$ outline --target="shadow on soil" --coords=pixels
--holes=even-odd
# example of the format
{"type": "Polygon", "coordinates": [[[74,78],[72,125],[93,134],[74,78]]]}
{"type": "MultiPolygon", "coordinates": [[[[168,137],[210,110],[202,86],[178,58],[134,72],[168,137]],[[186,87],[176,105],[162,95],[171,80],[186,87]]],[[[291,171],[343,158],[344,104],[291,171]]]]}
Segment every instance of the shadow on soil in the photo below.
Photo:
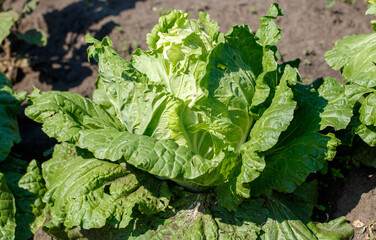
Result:
{"type": "Polygon", "coordinates": [[[36,71],[40,72],[39,81],[52,85],[54,90],[58,90],[65,91],[73,87],[80,85],[84,79],[91,75],[92,71],[87,62],[85,35],[89,32],[93,34],[95,38],[101,39],[110,33],[114,28],[118,24],[109,19],[105,24],[99,22],[106,21],[106,17],[119,15],[121,12],[135,7],[136,2],[141,0],[129,0],[125,1],[115,0],[86,0],[73,3],[61,10],[54,10],[45,14],[43,17],[47,25],[48,41],[47,46],[43,47],[39,47],[27,45],[21,42],[16,45],[14,50],[20,55],[31,54],[27,57],[31,60],[30,66],[36,71]],[[103,26],[99,29],[94,26],[99,23],[103,26]]]}

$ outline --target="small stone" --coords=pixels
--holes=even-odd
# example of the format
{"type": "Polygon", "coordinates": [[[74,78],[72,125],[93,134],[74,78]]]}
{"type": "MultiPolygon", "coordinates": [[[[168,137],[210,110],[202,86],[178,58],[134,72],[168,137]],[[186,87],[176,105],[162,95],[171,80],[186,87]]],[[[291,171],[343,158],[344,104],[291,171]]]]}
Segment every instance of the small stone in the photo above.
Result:
{"type": "Polygon", "coordinates": [[[357,228],[364,227],[365,224],[359,220],[354,220],[356,221],[353,221],[352,225],[357,228]]]}

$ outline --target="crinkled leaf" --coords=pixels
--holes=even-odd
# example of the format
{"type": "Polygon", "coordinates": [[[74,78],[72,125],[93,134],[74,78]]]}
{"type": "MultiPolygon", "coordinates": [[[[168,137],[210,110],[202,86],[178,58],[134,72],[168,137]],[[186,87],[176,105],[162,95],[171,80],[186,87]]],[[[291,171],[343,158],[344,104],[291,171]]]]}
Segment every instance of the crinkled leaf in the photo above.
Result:
{"type": "MultiPolygon", "coordinates": [[[[371,146],[376,146],[376,122],[375,117],[376,115],[374,107],[376,100],[375,94],[376,80],[376,67],[375,63],[376,51],[376,33],[364,34],[349,36],[347,36],[342,40],[336,43],[334,48],[325,54],[327,63],[336,70],[341,69],[342,74],[348,83],[354,83],[357,85],[350,85],[346,86],[346,94],[351,101],[359,101],[361,105],[359,111],[355,113],[353,129],[348,131],[350,137],[354,132],[358,135],[368,144],[371,146]],[[364,94],[365,99],[361,98],[364,94]]],[[[372,13],[372,6],[367,13],[372,13]]]]}
{"type": "MultiPolygon", "coordinates": [[[[266,167],[259,177],[250,183],[251,193],[253,195],[257,195],[261,193],[268,194],[274,189],[281,192],[292,192],[301,184],[305,181],[309,174],[318,171],[323,167],[326,160],[332,160],[335,154],[335,150],[339,143],[338,139],[335,138],[333,134],[325,135],[315,132],[307,132],[284,143],[285,145],[278,146],[265,153],[265,157],[266,167]]],[[[291,130],[287,130],[280,138],[284,138],[287,134],[291,133],[292,127],[291,130]]],[[[296,126],[293,122],[292,126],[296,126]]]]}
{"type": "Polygon", "coordinates": [[[326,78],[324,79],[320,78],[308,86],[301,85],[296,88],[297,94],[301,108],[307,108],[307,110],[301,110],[302,114],[307,114],[306,120],[308,123],[306,124],[311,130],[316,131],[322,130],[328,127],[332,127],[337,130],[345,129],[349,123],[353,114],[353,107],[363,89],[353,89],[349,86],[343,86],[335,78],[326,78]]]}
{"type": "Polygon", "coordinates": [[[76,232],[75,236],[86,237],[89,239],[93,238],[102,240],[123,239],[137,240],[146,239],[159,240],[166,239],[182,240],[195,239],[256,239],[261,230],[261,226],[266,219],[267,211],[264,207],[264,199],[256,199],[248,201],[240,206],[236,211],[231,212],[213,202],[209,195],[203,194],[196,194],[185,192],[180,189],[176,189],[174,201],[170,202],[170,207],[163,212],[151,216],[139,215],[137,219],[126,229],[120,229],[108,228],[84,230],[80,228],[78,235],[76,232]]]}
{"type": "Polygon", "coordinates": [[[359,137],[370,146],[376,146],[376,128],[374,123],[375,119],[375,112],[373,103],[375,100],[375,89],[357,85],[345,85],[346,95],[350,102],[355,103],[354,110],[354,115],[350,123],[346,129],[345,134],[343,134],[347,145],[352,145],[353,138],[355,134],[360,136],[359,137]]]}
{"type": "Polygon", "coordinates": [[[371,93],[373,94],[369,94],[365,99],[361,101],[361,106],[359,110],[360,116],[360,120],[363,124],[371,126],[376,127],[376,93],[371,93]]]}
{"type": "Polygon", "coordinates": [[[296,198],[293,198],[281,195],[275,195],[267,200],[269,213],[267,222],[262,228],[265,233],[261,237],[261,239],[270,240],[274,239],[287,240],[291,239],[320,240],[336,240],[351,239],[353,234],[353,229],[346,221],[344,217],[333,220],[327,223],[320,223],[316,224],[312,222],[307,214],[306,207],[307,209],[306,203],[296,198]]]}
{"type": "Polygon", "coordinates": [[[160,18],[159,24],[154,27],[151,33],[147,35],[147,42],[151,51],[145,51],[139,50],[132,54],[131,62],[137,70],[146,74],[151,82],[163,84],[171,94],[185,101],[194,101],[199,96],[203,94],[199,86],[199,82],[205,73],[206,63],[208,55],[217,43],[218,37],[218,27],[216,23],[210,20],[208,14],[200,14],[201,18],[198,20],[189,19],[189,14],[182,11],[172,10],[160,18]],[[198,23],[203,22],[207,29],[208,33],[205,32],[203,27],[198,23]]]}
{"type": "Polygon", "coordinates": [[[324,129],[329,126],[333,127],[337,130],[345,129],[349,123],[353,114],[353,110],[354,102],[348,99],[345,92],[345,88],[340,82],[333,78],[326,78],[322,85],[318,88],[319,95],[323,102],[327,100],[327,103],[320,115],[321,119],[320,126],[320,130],[324,129]]]}
{"type": "Polygon", "coordinates": [[[74,142],[78,140],[79,134],[82,129],[98,129],[108,128],[123,129],[124,127],[120,124],[119,120],[107,113],[100,105],[96,104],[89,99],[83,97],[77,94],[65,92],[49,91],[51,92],[40,92],[36,88],[28,97],[33,104],[26,108],[25,113],[28,117],[40,123],[43,123],[43,129],[48,136],[54,137],[59,141],[63,141],[74,142]]]}
{"type": "Polygon", "coordinates": [[[313,223],[308,225],[311,230],[316,236],[318,240],[325,240],[330,239],[337,240],[348,239],[352,239],[354,232],[353,228],[348,224],[346,218],[344,217],[340,217],[338,218],[325,223],[313,223]]]}
{"type": "Polygon", "coordinates": [[[102,130],[94,130],[82,131],[79,143],[80,147],[85,148],[92,152],[94,156],[100,159],[108,159],[112,161],[117,161],[124,158],[126,162],[142,170],[163,178],[170,179],[187,186],[193,183],[193,188],[200,186],[209,186],[220,183],[227,177],[228,168],[232,168],[232,159],[236,156],[228,152],[223,152],[211,159],[206,159],[189,150],[187,147],[181,146],[170,140],[158,140],[151,137],[132,134],[109,129],[102,130]]]}
{"type": "MultiPolygon", "coordinates": [[[[264,152],[276,145],[282,132],[286,130],[293,118],[294,111],[296,107],[296,103],[293,99],[294,95],[290,85],[295,85],[298,77],[296,70],[288,66],[285,70],[285,72],[276,89],[270,104],[253,126],[248,137],[248,141],[242,145],[240,151],[242,164],[231,171],[233,171],[226,183],[221,186],[217,189],[218,198],[223,205],[230,209],[234,209],[241,200],[250,196],[248,183],[254,181],[264,171],[265,165],[265,157],[264,152]]],[[[276,79],[262,78],[266,85],[268,80],[274,81],[276,79]]]]}
{"type": "Polygon", "coordinates": [[[360,121],[358,116],[356,116],[354,120],[354,125],[355,134],[359,135],[360,138],[369,145],[369,146],[374,147],[376,146],[376,127],[372,126],[368,126],[364,124],[360,121]]]}
{"type": "Polygon", "coordinates": [[[231,212],[220,206],[210,206],[209,200],[202,196],[189,194],[185,198],[181,198],[172,205],[174,210],[161,215],[161,223],[156,230],[151,230],[140,236],[130,239],[142,239],[146,238],[151,239],[256,239],[260,229],[260,225],[264,219],[265,211],[262,207],[263,201],[261,200],[250,201],[242,205],[235,211],[231,212]]]}
{"type": "Polygon", "coordinates": [[[260,198],[245,200],[235,211],[229,211],[217,204],[211,199],[208,196],[184,193],[177,194],[177,199],[171,203],[172,209],[153,217],[153,220],[149,219],[145,222],[140,219],[134,227],[132,232],[128,232],[118,235],[118,238],[141,239],[250,239],[305,239],[314,240],[318,239],[337,240],[350,239],[353,233],[351,226],[345,222],[343,217],[324,224],[318,223],[314,223],[310,220],[310,216],[317,197],[317,182],[311,182],[297,189],[297,193],[286,195],[276,194],[267,198],[260,198]],[[154,230],[148,230],[144,225],[150,226],[154,230]],[[306,193],[309,193],[309,199],[306,193]]]}
{"type": "MultiPolygon", "coordinates": [[[[158,84],[163,85],[170,94],[187,102],[195,102],[198,97],[202,95],[202,92],[199,86],[198,80],[203,76],[205,72],[207,53],[203,54],[200,52],[182,59],[169,59],[159,50],[148,52],[139,50],[132,54],[131,63],[139,71],[145,74],[148,78],[150,84],[158,84]],[[177,61],[174,63],[169,61],[177,61]]],[[[176,51],[181,51],[177,49],[173,49],[176,51]]]]}
{"type": "Polygon", "coordinates": [[[4,39],[10,34],[10,30],[15,22],[17,21],[19,16],[18,15],[14,10],[10,10],[5,12],[0,12],[0,45],[1,45],[4,39]]]}
{"type": "Polygon", "coordinates": [[[371,34],[362,34],[349,36],[345,36],[343,40],[336,42],[335,47],[331,50],[325,53],[326,60],[329,66],[336,70],[341,69],[342,74],[347,82],[354,83],[367,87],[376,87],[376,67],[375,63],[376,53],[376,32],[371,34]]]}
{"type": "Polygon", "coordinates": [[[24,34],[16,33],[17,38],[24,41],[29,44],[32,44],[40,46],[46,46],[47,42],[47,38],[46,34],[43,30],[37,29],[33,29],[26,31],[24,34]]]}
{"type": "Polygon", "coordinates": [[[372,88],[365,87],[360,85],[345,85],[345,94],[346,96],[352,104],[354,104],[364,95],[368,93],[370,93],[374,91],[372,88]]]}
{"type": "Polygon", "coordinates": [[[100,228],[108,224],[109,225],[116,228],[125,228],[133,218],[133,211],[137,208],[142,214],[152,214],[163,210],[167,207],[170,197],[170,193],[167,187],[167,183],[159,181],[151,176],[140,173],[136,175],[125,167],[124,165],[98,160],[94,158],[84,158],[77,155],[73,145],[63,144],[55,146],[55,151],[53,157],[42,165],[43,171],[43,176],[46,180],[46,186],[48,190],[45,195],[43,201],[51,205],[50,210],[50,215],[51,219],[44,227],[45,230],[52,233],[62,228],[67,231],[77,226],[81,226],[85,229],[96,228],[100,228]]]}
{"type": "Polygon", "coordinates": [[[0,238],[6,240],[13,240],[15,236],[16,223],[15,220],[16,211],[15,200],[13,196],[6,183],[4,175],[0,172],[0,238]]]}

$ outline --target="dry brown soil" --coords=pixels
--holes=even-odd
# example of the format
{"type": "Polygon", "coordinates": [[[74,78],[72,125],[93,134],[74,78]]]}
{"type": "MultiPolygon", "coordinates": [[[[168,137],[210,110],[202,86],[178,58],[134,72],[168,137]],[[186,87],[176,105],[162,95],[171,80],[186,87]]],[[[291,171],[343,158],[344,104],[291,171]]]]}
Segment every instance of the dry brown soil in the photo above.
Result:
{"type": "MultiPolygon", "coordinates": [[[[49,1],[41,0],[35,12],[22,21],[19,30],[25,31],[31,28],[40,28],[48,33],[48,43],[46,47],[37,47],[18,42],[13,49],[15,56],[30,58],[29,67],[20,69],[13,74],[14,90],[19,91],[24,90],[31,92],[34,86],[42,90],[62,90],[77,93],[90,97],[92,93],[97,74],[97,64],[87,62],[85,35],[89,33],[100,39],[107,35],[112,38],[115,48],[123,57],[128,58],[135,46],[146,49],[145,36],[157,22],[161,12],[174,8],[190,12],[193,19],[197,17],[199,11],[206,11],[218,22],[223,33],[236,24],[247,24],[255,31],[258,27],[258,16],[265,14],[273,0],[150,0],[88,0],[88,5],[82,0],[49,1]]],[[[315,79],[319,77],[331,76],[341,79],[341,75],[328,67],[324,59],[324,53],[333,47],[336,41],[341,39],[347,34],[371,33],[370,17],[363,15],[368,5],[362,0],[357,0],[355,4],[349,4],[341,0],[337,0],[332,8],[328,9],[325,5],[330,1],[324,0],[276,0],[284,10],[285,16],[278,19],[277,21],[282,30],[283,37],[277,47],[284,61],[299,58],[303,61],[299,70],[303,79],[315,79]]],[[[376,177],[374,169],[364,168],[349,173],[339,186],[329,191],[336,191],[332,217],[346,215],[348,220],[358,226],[357,220],[364,223],[363,227],[356,227],[355,239],[365,239],[368,232],[367,225],[376,222],[376,177]]],[[[25,160],[44,159],[42,153],[55,143],[40,131],[40,126],[20,114],[19,119],[23,142],[15,148],[25,160]]],[[[24,0],[7,0],[4,5],[5,9],[12,8],[20,11],[24,0]]],[[[40,234],[34,239],[45,239],[40,234]]]]}

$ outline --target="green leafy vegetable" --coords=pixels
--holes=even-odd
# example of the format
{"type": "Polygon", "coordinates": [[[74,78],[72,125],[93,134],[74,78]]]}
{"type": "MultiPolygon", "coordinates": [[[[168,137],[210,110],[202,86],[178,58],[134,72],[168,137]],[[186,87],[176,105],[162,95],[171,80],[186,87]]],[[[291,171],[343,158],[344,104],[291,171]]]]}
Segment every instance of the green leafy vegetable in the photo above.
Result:
{"type": "Polygon", "coordinates": [[[126,165],[113,163],[100,160],[93,158],[84,158],[77,155],[74,145],[63,144],[55,146],[55,151],[53,157],[47,162],[42,165],[43,169],[43,177],[45,180],[48,191],[44,194],[43,201],[50,206],[48,209],[51,220],[42,228],[46,231],[52,234],[56,234],[61,227],[66,228],[67,233],[70,229],[81,225],[84,229],[99,228],[109,225],[116,228],[123,228],[127,227],[132,219],[133,212],[136,211],[145,214],[151,214],[164,211],[168,204],[171,196],[166,182],[154,179],[150,176],[136,171],[137,175],[128,170],[126,165]],[[62,171],[56,171],[61,169],[65,169],[62,171]]]}
{"type": "MultiPolygon", "coordinates": [[[[327,63],[335,70],[340,70],[346,82],[345,91],[346,96],[353,104],[357,103],[351,125],[357,135],[359,135],[369,146],[376,146],[376,112],[375,108],[376,98],[376,86],[375,63],[374,59],[376,55],[376,45],[374,44],[376,37],[376,33],[372,33],[370,34],[362,34],[344,37],[344,39],[336,43],[334,48],[326,53],[325,55],[327,63]]],[[[376,5],[372,5],[367,12],[367,14],[372,14],[376,5]]]]}
{"type": "MultiPolygon", "coordinates": [[[[88,35],[86,41],[92,44],[88,49],[88,56],[99,63],[99,74],[92,100],[67,92],[41,92],[36,89],[29,97],[30,106],[25,111],[27,116],[42,124],[46,134],[62,143],[56,146],[53,158],[42,165],[47,192],[42,198],[51,219],[42,229],[58,238],[82,238],[103,231],[109,232],[106,239],[258,239],[332,239],[351,238],[351,228],[341,219],[325,224],[314,224],[310,219],[315,201],[304,197],[302,191],[315,192],[314,184],[304,184],[309,175],[323,168],[325,162],[333,159],[340,141],[331,130],[344,130],[350,122],[360,89],[347,89],[332,78],[320,79],[311,85],[302,85],[295,62],[278,64],[276,44],[281,37],[280,30],[274,20],[284,12],[274,3],[266,16],[260,18],[260,27],[255,33],[246,25],[232,27],[226,34],[219,32],[218,24],[210,19],[208,14],[201,13],[198,20],[189,19],[189,14],[182,11],[172,10],[162,16],[147,38],[148,50],[137,49],[128,61],[120,57],[113,48],[111,39],[105,37],[101,42],[88,35]],[[352,92],[352,98],[347,97],[347,92],[352,92]]],[[[371,112],[371,97],[364,112],[371,112]]]]}

